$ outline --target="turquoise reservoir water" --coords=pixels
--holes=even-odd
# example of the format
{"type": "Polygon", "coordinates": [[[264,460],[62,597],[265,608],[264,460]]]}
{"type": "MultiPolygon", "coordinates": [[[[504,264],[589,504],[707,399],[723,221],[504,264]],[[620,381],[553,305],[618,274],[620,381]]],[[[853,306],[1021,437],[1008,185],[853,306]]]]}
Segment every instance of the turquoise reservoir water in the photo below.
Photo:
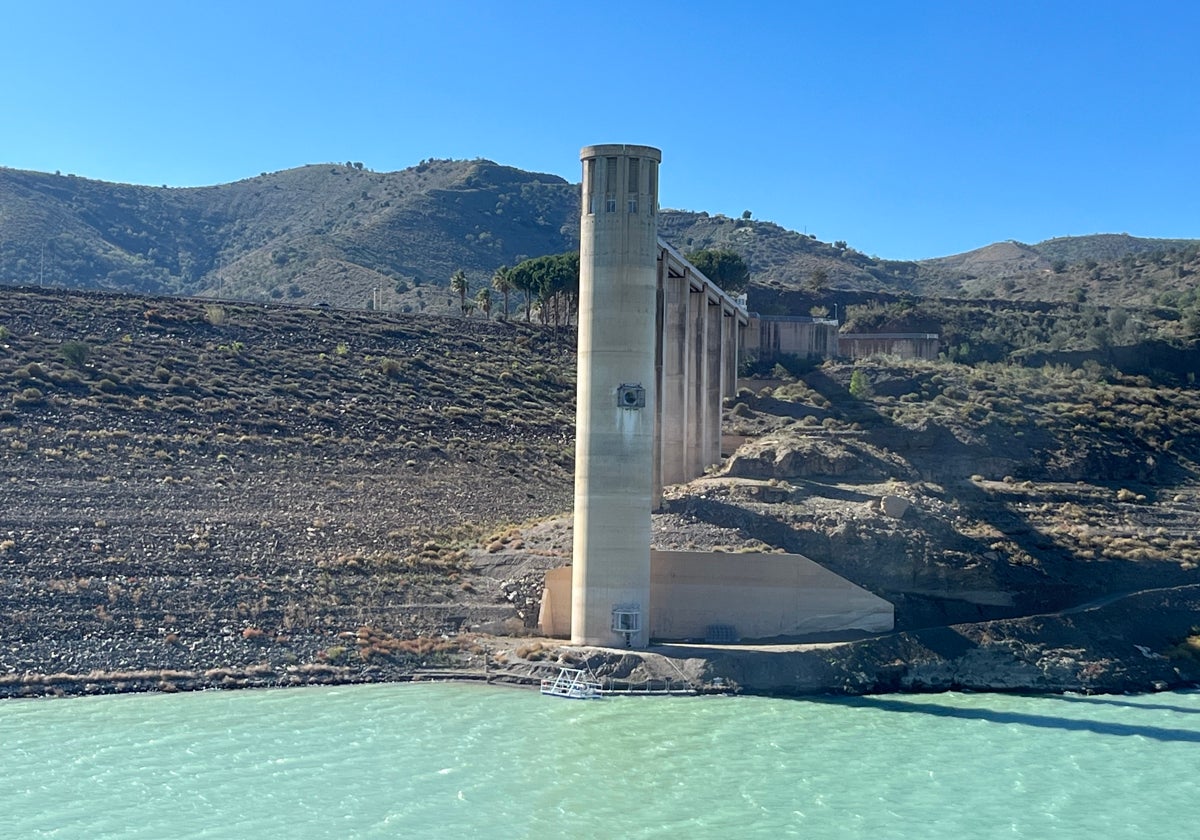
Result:
{"type": "Polygon", "coordinates": [[[0,837],[133,838],[633,837],[982,838],[1189,838],[1200,836],[1200,693],[1133,697],[895,696],[848,700],[778,700],[758,698],[613,698],[590,702],[543,698],[534,692],[454,684],[412,684],[0,702],[0,837]]]}

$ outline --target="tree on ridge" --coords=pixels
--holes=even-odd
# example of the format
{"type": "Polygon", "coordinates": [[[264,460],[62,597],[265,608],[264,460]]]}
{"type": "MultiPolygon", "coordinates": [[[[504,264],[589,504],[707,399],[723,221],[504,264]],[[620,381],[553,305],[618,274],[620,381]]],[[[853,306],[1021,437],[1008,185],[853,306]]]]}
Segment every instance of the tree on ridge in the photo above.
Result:
{"type": "Polygon", "coordinates": [[[492,286],[495,291],[503,296],[504,301],[502,317],[502,320],[507,320],[509,313],[509,298],[510,294],[515,288],[509,275],[509,268],[506,266],[500,266],[493,275],[492,280],[492,286]]]}
{"type": "Polygon", "coordinates": [[[729,295],[737,295],[744,291],[749,283],[749,270],[743,259],[737,252],[726,249],[705,249],[686,254],[687,260],[729,295]]]}
{"type": "Polygon", "coordinates": [[[484,286],[479,289],[475,296],[475,301],[478,308],[482,310],[485,319],[490,319],[492,307],[492,293],[490,287],[484,286]]]}
{"type": "Polygon", "coordinates": [[[579,289],[579,255],[577,251],[544,256],[523,261],[509,271],[509,276],[514,288],[519,289],[525,296],[526,321],[530,321],[530,313],[534,297],[539,304],[543,322],[552,318],[556,328],[562,320],[569,324],[572,313],[577,309],[579,289]]]}
{"type": "Polygon", "coordinates": [[[453,273],[450,279],[450,291],[458,295],[460,299],[460,308],[464,317],[468,312],[466,300],[466,296],[469,290],[469,283],[464,271],[460,268],[453,273]]]}

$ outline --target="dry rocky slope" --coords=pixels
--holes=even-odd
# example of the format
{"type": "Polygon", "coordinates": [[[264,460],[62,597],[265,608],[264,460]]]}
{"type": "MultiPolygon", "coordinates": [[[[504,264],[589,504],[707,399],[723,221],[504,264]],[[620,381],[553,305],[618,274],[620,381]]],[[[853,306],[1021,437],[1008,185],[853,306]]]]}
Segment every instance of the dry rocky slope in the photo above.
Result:
{"type": "MultiPolygon", "coordinates": [[[[446,290],[452,272],[463,268],[473,289],[487,284],[495,270],[528,257],[567,251],[578,247],[579,185],[554,175],[524,171],[482,160],[429,160],[397,172],[375,172],[356,162],[315,164],[206,187],[178,188],[109,183],[68,175],[0,168],[0,216],[6,226],[0,244],[0,283],[35,283],[152,294],[175,294],[364,308],[378,294],[390,310],[446,314],[458,303],[446,290]]],[[[1093,304],[1195,310],[1194,276],[1200,269],[1200,241],[1152,239],[1113,235],[1062,238],[1031,245],[1004,241],[961,255],[917,262],[884,259],[855,250],[863,243],[826,242],[768,221],[664,208],[659,217],[659,234],[685,252],[706,248],[733,248],[752,270],[752,305],[763,310],[771,294],[806,290],[826,309],[839,302],[829,290],[1028,301],[1087,301],[1093,304]]]]}
{"type": "Polygon", "coordinates": [[[897,604],[897,634],[842,643],[747,649],[668,646],[649,656],[582,650],[521,638],[535,623],[541,571],[569,560],[573,374],[572,336],[518,324],[6,288],[0,294],[0,696],[407,678],[435,667],[519,678],[556,661],[582,662],[614,681],[795,693],[984,688],[1015,690],[1143,690],[1194,683],[1200,616],[1200,478],[1200,392],[1100,370],[883,362],[823,365],[797,380],[745,389],[728,405],[727,430],[747,440],[723,466],[690,485],[671,488],[654,528],[659,547],[804,553],[897,604]]]}
{"type": "Polygon", "coordinates": [[[26,673],[64,673],[63,685],[158,685],[371,678],[401,673],[418,661],[440,660],[470,645],[456,636],[459,629],[519,617],[500,589],[476,591],[463,551],[497,524],[561,512],[570,506],[573,378],[569,352],[553,333],[512,324],[365,315],[327,310],[221,306],[169,299],[5,290],[0,293],[0,651],[0,693],[42,692],[44,684],[26,673]],[[110,680],[85,679],[92,671],[126,674],[110,680]],[[237,673],[204,673],[226,665],[237,673]]]}

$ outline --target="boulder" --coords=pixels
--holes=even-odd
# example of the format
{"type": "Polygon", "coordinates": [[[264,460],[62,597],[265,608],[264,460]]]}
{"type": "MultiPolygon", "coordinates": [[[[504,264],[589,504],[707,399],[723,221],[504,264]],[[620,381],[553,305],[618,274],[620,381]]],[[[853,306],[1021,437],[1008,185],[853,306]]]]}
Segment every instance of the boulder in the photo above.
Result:
{"type": "Polygon", "coordinates": [[[880,498],[880,508],[885,515],[897,519],[903,518],[911,505],[909,501],[901,497],[892,495],[886,495],[880,498]]]}

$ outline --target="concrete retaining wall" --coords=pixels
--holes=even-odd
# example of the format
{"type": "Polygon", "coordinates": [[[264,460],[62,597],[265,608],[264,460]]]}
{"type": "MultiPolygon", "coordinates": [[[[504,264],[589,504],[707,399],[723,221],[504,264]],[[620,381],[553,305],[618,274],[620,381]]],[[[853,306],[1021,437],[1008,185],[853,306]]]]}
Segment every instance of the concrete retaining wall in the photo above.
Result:
{"type": "Polygon", "coordinates": [[[838,340],[838,352],[841,356],[855,359],[878,355],[892,356],[904,359],[916,359],[937,360],[939,351],[940,343],[938,334],[842,334],[838,340]]]}
{"type": "MultiPolygon", "coordinates": [[[[703,639],[710,624],[731,625],[739,638],[752,639],[854,630],[885,633],[894,627],[893,605],[803,556],[791,554],[746,554],[652,551],[649,624],[650,634],[655,639],[703,639]]],[[[564,637],[570,633],[570,567],[548,571],[539,618],[543,634],[564,637]]]]}
{"type": "Polygon", "coordinates": [[[756,316],[751,318],[745,333],[745,350],[747,354],[761,360],[775,359],[788,355],[822,358],[832,358],[838,354],[838,324],[835,320],[797,316],[756,316]]]}

